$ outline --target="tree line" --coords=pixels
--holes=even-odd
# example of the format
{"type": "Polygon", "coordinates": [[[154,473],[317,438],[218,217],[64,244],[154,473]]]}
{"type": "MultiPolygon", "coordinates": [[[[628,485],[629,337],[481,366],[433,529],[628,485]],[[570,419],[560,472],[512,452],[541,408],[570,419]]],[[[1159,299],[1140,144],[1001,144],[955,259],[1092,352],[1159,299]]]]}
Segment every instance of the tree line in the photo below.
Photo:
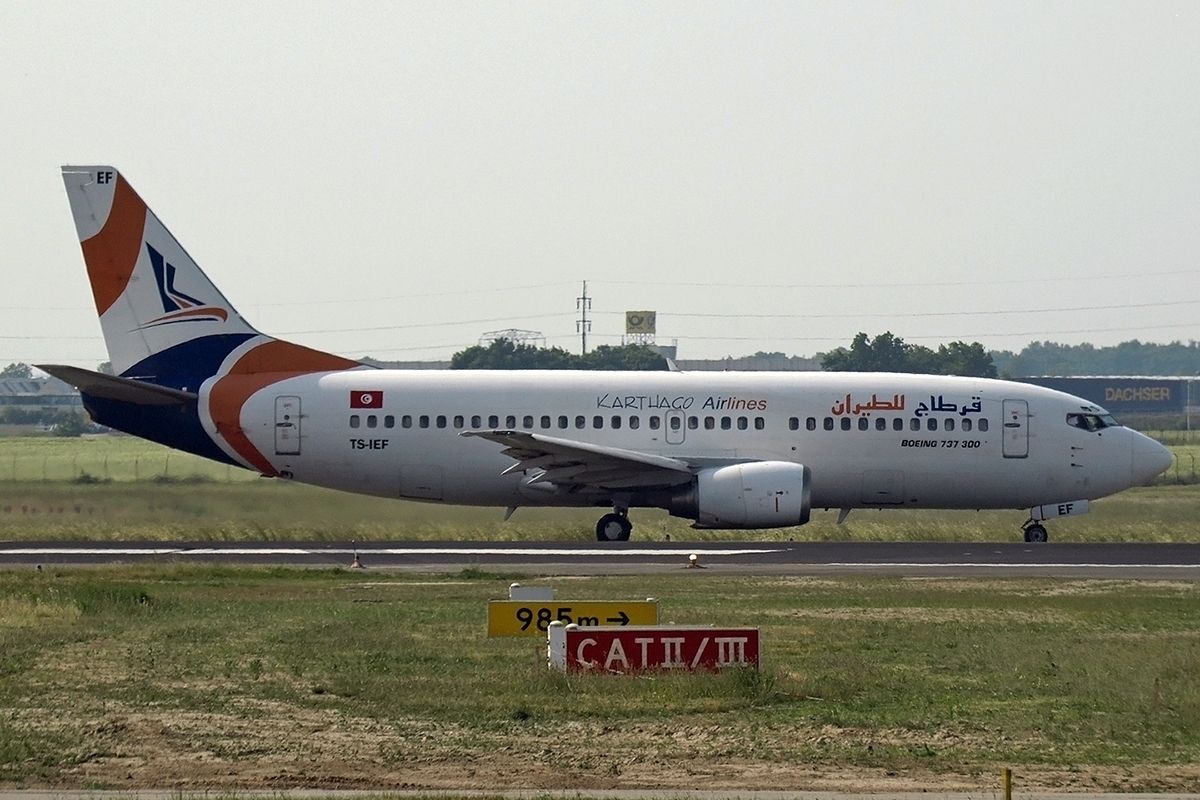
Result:
{"type": "MultiPolygon", "coordinates": [[[[1019,352],[986,350],[980,342],[955,341],[932,348],[906,342],[889,331],[872,337],[860,331],[848,346],[816,355],[824,371],[881,371],[1019,379],[1032,376],[1127,375],[1200,375],[1200,342],[1159,344],[1131,341],[1110,347],[1034,342],[1019,352]]],[[[473,346],[453,355],[450,367],[457,369],[544,369],[659,370],[667,368],[665,359],[644,345],[602,346],[582,356],[557,347],[543,348],[502,339],[485,346],[473,346]]],[[[782,352],[758,353],[749,358],[788,358],[782,352]]]]}
{"type": "MultiPolygon", "coordinates": [[[[848,346],[816,355],[825,371],[883,371],[1018,379],[1036,376],[1128,375],[1200,376],[1200,342],[1145,343],[1135,340],[1101,348],[1088,343],[1073,345],[1035,341],[1019,352],[985,350],[980,343],[956,341],[933,348],[908,343],[889,331],[872,337],[860,331],[848,346]]],[[[558,347],[540,347],[500,338],[487,345],[471,346],[451,356],[451,369],[508,369],[667,370],[667,359],[645,345],[599,346],[582,356],[558,347]]],[[[30,379],[33,369],[26,363],[12,363],[0,370],[0,379],[30,379]]],[[[787,359],[783,352],[759,352],[747,358],[787,359]]],[[[98,366],[102,373],[113,374],[109,361],[98,366]]],[[[362,358],[363,363],[384,367],[384,362],[362,358]]]]}
{"type": "Polygon", "coordinates": [[[938,346],[937,351],[924,346],[906,343],[889,331],[870,339],[866,333],[860,332],[855,336],[849,348],[839,348],[824,355],[821,364],[824,371],[893,372],[997,378],[997,371],[990,353],[978,342],[970,343],[956,341],[938,346]]]}
{"type": "Polygon", "coordinates": [[[1031,376],[1118,376],[1200,376],[1200,342],[1144,343],[1135,339],[1112,346],[1098,347],[1091,344],[1068,345],[1049,342],[1033,342],[1018,353],[999,351],[991,353],[1001,375],[1015,378],[1031,376]]]}
{"type": "MultiPolygon", "coordinates": [[[[840,348],[823,356],[822,369],[830,371],[881,371],[995,377],[997,373],[989,353],[978,343],[953,342],[934,349],[908,343],[888,332],[870,339],[865,333],[859,333],[848,348],[840,348]]],[[[499,338],[489,344],[474,346],[454,354],[451,359],[451,369],[572,369],[595,370],[663,370],[669,368],[665,358],[644,345],[600,346],[586,354],[576,355],[558,347],[544,348],[499,338]]],[[[774,357],[781,354],[757,353],[762,357],[774,357]]]]}
{"type": "Polygon", "coordinates": [[[585,354],[577,355],[559,347],[540,347],[498,338],[487,345],[476,345],[454,354],[451,359],[451,369],[541,369],[562,370],[566,369],[611,371],[618,370],[640,370],[651,371],[668,369],[666,359],[645,345],[626,345],[617,347],[602,345],[585,354]]]}

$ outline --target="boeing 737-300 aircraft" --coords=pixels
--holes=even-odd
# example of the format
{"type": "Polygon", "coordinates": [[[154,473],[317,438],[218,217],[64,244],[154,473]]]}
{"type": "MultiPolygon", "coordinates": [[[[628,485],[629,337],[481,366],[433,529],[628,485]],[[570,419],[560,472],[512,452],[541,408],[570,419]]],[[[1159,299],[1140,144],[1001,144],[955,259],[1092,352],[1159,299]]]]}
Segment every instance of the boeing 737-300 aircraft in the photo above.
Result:
{"type": "Polygon", "coordinates": [[[523,506],[592,506],[609,509],[595,526],[598,540],[628,540],[630,508],[661,508],[702,528],[755,529],[803,525],[814,508],[849,510],[858,508],[1029,509],[1025,540],[1046,541],[1045,519],[1085,512],[1089,501],[1147,481],[1172,464],[1170,452],[1084,399],[1033,385],[977,378],[881,373],[816,373],[501,371],[385,371],[262,334],[241,317],[121,175],[111,166],[82,166],[62,170],[114,376],[68,366],[39,367],[81,389],[85,407],[96,422],[187,452],[275,477],[365,494],[443,503],[517,508],[523,506]]]}

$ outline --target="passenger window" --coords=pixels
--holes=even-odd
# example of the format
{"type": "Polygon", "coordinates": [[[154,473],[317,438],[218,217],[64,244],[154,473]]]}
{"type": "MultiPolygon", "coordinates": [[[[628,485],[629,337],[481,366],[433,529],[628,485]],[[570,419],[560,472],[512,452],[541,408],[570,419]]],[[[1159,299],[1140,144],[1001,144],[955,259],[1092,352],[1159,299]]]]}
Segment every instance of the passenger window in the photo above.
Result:
{"type": "Polygon", "coordinates": [[[699,421],[698,417],[694,416],[689,416],[687,422],[688,428],[694,430],[698,429],[699,425],[699,421]]]}
{"type": "Polygon", "coordinates": [[[586,420],[585,416],[581,415],[577,415],[574,420],[574,425],[576,429],[584,429],[586,426],[586,420]]]}
{"type": "Polygon", "coordinates": [[[875,427],[877,431],[886,431],[887,427],[887,419],[880,417],[875,419],[875,427]]]}
{"type": "Polygon", "coordinates": [[[851,430],[852,426],[851,420],[847,417],[843,417],[841,420],[840,426],[843,431],[847,431],[851,430]]]}
{"type": "Polygon", "coordinates": [[[499,419],[498,415],[490,415],[488,418],[488,427],[494,429],[499,428],[499,419]]]}
{"type": "Polygon", "coordinates": [[[540,427],[543,429],[548,429],[552,427],[552,421],[550,415],[542,415],[540,421],[540,427]]]}
{"type": "Polygon", "coordinates": [[[534,417],[530,415],[525,415],[523,418],[523,423],[522,427],[525,429],[532,429],[534,426],[534,417]]]}
{"type": "Polygon", "coordinates": [[[515,415],[506,415],[506,427],[509,429],[514,429],[517,427],[515,415]]]}
{"type": "Polygon", "coordinates": [[[726,416],[721,418],[721,430],[730,430],[732,427],[732,419],[726,416]]]}
{"type": "Polygon", "coordinates": [[[403,415],[401,418],[401,426],[407,429],[412,427],[413,420],[411,415],[403,415]]]}
{"type": "Polygon", "coordinates": [[[823,422],[823,426],[825,431],[830,431],[834,430],[835,426],[834,421],[832,417],[826,417],[823,422]]]}
{"type": "Polygon", "coordinates": [[[651,416],[648,420],[649,428],[652,430],[658,430],[660,427],[660,416],[651,416]]]}
{"type": "Polygon", "coordinates": [[[944,430],[949,432],[950,431],[954,431],[955,427],[955,421],[953,418],[945,419],[944,426],[944,430]]]}
{"type": "Polygon", "coordinates": [[[761,417],[756,417],[754,421],[754,426],[756,430],[765,430],[765,418],[761,417]]]}
{"type": "Polygon", "coordinates": [[[603,417],[599,415],[593,416],[592,427],[598,429],[603,428],[603,417]]]}
{"type": "Polygon", "coordinates": [[[471,418],[471,426],[474,428],[482,428],[482,417],[478,415],[473,415],[471,418]]]}
{"type": "Polygon", "coordinates": [[[973,424],[971,418],[965,418],[962,420],[961,427],[963,432],[971,432],[973,424]]]}
{"type": "Polygon", "coordinates": [[[564,415],[560,415],[558,418],[558,429],[567,429],[569,426],[569,421],[568,417],[564,415]]]}
{"type": "Polygon", "coordinates": [[[419,427],[425,429],[430,428],[430,419],[428,415],[421,415],[419,418],[419,427]]]}
{"type": "Polygon", "coordinates": [[[904,427],[904,420],[898,417],[893,419],[892,427],[894,431],[903,431],[904,427]]]}
{"type": "Polygon", "coordinates": [[[865,431],[869,430],[870,426],[870,422],[868,418],[864,417],[860,417],[858,420],[858,429],[861,431],[865,431]]]}
{"type": "Polygon", "coordinates": [[[367,427],[372,429],[377,427],[378,421],[376,415],[368,415],[366,419],[367,427]]]}
{"type": "Polygon", "coordinates": [[[795,431],[799,429],[799,418],[795,417],[789,417],[789,430],[795,431]]]}
{"type": "Polygon", "coordinates": [[[359,415],[351,415],[349,421],[350,427],[356,429],[360,427],[360,419],[359,415]]]}
{"type": "Polygon", "coordinates": [[[810,431],[814,431],[817,427],[817,423],[816,418],[810,417],[806,421],[806,429],[810,431]]]}
{"type": "Polygon", "coordinates": [[[670,429],[676,431],[680,430],[682,426],[682,422],[681,418],[676,416],[669,419],[669,425],[670,429]]]}
{"type": "Polygon", "coordinates": [[[442,429],[447,428],[447,417],[443,415],[438,415],[436,418],[436,424],[437,428],[442,429]]]}
{"type": "Polygon", "coordinates": [[[978,430],[981,432],[987,432],[989,428],[988,420],[984,418],[980,418],[978,421],[978,430]]]}
{"type": "Polygon", "coordinates": [[[706,416],[704,419],[704,428],[707,430],[711,430],[715,429],[715,418],[711,416],[706,416]]]}
{"type": "Polygon", "coordinates": [[[640,418],[636,415],[632,415],[629,420],[629,425],[630,429],[638,429],[640,426],[640,418]]]}
{"type": "Polygon", "coordinates": [[[385,428],[395,428],[395,417],[392,415],[386,415],[384,418],[384,424],[385,428]]]}
{"type": "Polygon", "coordinates": [[[622,418],[618,415],[612,415],[610,422],[611,428],[616,429],[620,429],[622,426],[622,418]]]}
{"type": "Polygon", "coordinates": [[[737,426],[739,430],[748,430],[748,418],[744,417],[738,417],[737,422],[737,426]]]}
{"type": "Polygon", "coordinates": [[[910,420],[910,427],[909,425],[911,431],[920,431],[921,427],[921,422],[919,418],[914,418],[910,420]]]}
{"type": "Polygon", "coordinates": [[[938,430],[938,420],[935,418],[928,418],[926,424],[927,430],[932,431],[938,430]]]}
{"type": "Polygon", "coordinates": [[[465,418],[461,415],[455,415],[453,422],[455,428],[458,429],[465,427],[465,418]]]}

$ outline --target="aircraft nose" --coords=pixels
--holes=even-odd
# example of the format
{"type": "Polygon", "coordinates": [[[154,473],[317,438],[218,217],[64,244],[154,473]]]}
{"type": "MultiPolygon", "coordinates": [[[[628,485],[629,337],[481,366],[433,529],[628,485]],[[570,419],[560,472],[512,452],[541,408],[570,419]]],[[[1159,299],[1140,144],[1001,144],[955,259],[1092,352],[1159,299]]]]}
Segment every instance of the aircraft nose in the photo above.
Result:
{"type": "Polygon", "coordinates": [[[1132,452],[1131,473],[1135,482],[1142,483],[1149,481],[1170,467],[1173,462],[1173,456],[1167,448],[1152,439],[1141,434],[1137,434],[1132,443],[1132,452]]]}

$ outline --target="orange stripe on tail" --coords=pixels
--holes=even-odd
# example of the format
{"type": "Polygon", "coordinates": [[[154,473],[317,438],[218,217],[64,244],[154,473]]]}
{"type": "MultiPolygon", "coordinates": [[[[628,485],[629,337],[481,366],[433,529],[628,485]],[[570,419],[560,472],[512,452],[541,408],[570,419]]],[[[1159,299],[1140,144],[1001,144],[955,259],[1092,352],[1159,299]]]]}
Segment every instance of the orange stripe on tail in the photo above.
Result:
{"type": "Polygon", "coordinates": [[[139,256],[145,227],[147,208],[145,204],[128,183],[118,174],[111,209],[103,228],[95,235],[81,243],[87,269],[98,313],[102,316],[125,291],[139,256]]]}

